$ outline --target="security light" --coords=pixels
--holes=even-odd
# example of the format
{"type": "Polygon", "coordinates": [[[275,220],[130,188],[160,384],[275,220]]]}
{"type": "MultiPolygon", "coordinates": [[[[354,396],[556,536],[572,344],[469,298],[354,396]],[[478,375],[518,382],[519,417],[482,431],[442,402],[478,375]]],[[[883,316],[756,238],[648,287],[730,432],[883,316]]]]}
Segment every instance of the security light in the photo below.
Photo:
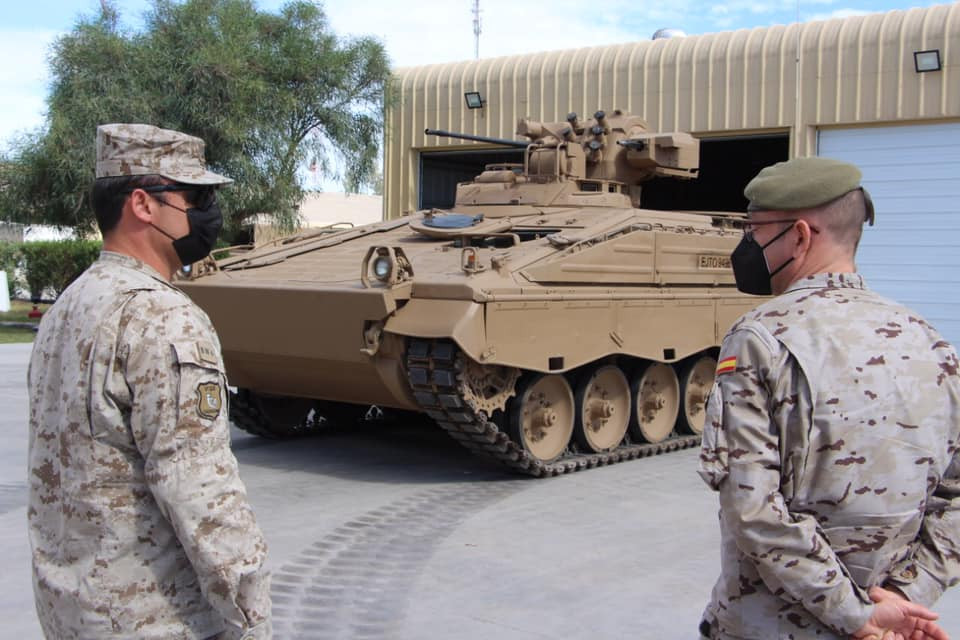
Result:
{"type": "Polygon", "coordinates": [[[932,50],[920,51],[914,52],[915,66],[916,73],[935,71],[941,70],[940,52],[937,48],[932,50]]]}
{"type": "Polygon", "coordinates": [[[468,109],[478,109],[484,107],[484,102],[482,98],[480,93],[476,91],[466,92],[465,91],[464,96],[468,109]]]}

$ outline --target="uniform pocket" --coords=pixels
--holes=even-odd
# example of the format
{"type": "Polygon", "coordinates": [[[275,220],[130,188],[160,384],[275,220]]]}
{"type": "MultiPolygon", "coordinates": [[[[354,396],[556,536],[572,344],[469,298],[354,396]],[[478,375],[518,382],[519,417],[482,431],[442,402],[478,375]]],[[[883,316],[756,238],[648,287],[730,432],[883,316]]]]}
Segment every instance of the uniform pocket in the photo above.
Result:
{"type": "Polygon", "coordinates": [[[226,377],[220,360],[217,354],[208,350],[203,343],[193,342],[174,346],[178,365],[178,397],[177,420],[174,433],[178,457],[193,457],[202,456],[213,450],[229,445],[226,377]]]}
{"type": "Polygon", "coordinates": [[[701,477],[712,489],[717,490],[729,473],[728,444],[725,432],[723,428],[723,400],[719,385],[715,383],[711,390],[706,407],[706,415],[702,438],[700,459],[698,472],[701,477]]]}

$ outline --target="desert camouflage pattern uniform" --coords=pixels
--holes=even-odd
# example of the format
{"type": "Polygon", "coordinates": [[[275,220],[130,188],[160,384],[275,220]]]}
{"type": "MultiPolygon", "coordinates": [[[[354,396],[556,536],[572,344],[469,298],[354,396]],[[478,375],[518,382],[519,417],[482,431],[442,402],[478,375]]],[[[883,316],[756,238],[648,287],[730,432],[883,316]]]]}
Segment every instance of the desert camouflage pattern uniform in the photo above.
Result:
{"type": "Polygon", "coordinates": [[[206,315],[150,267],[128,256],[103,251],[99,260],[69,287],[43,317],[30,362],[29,523],[37,613],[45,636],[59,640],[119,638],[143,639],[268,638],[270,634],[269,576],[263,568],[267,549],[248,502],[229,443],[226,385],[218,338],[206,315]]]}
{"type": "Polygon", "coordinates": [[[708,402],[699,473],[720,496],[721,572],[705,614],[713,638],[845,638],[864,624],[873,610],[866,592],[872,585],[895,584],[912,600],[929,607],[960,578],[960,382],[957,356],[953,348],[917,314],[866,289],[859,274],[824,274],[801,279],[782,295],[757,307],[735,323],[723,342],[717,379],[708,402]]]}

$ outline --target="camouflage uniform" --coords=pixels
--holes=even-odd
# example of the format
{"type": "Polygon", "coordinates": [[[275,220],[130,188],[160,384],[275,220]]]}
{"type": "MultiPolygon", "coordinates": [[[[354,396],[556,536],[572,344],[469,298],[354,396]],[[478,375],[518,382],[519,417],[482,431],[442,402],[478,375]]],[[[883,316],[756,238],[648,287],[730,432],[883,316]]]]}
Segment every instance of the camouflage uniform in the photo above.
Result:
{"type": "Polygon", "coordinates": [[[158,128],[150,125],[117,123],[98,126],[97,132],[97,159],[95,173],[97,178],[119,176],[158,175],[183,184],[219,186],[232,183],[231,179],[208,170],[205,163],[205,144],[202,139],[176,131],[158,128]]]}
{"type": "Polygon", "coordinates": [[[960,384],[956,351],[917,314],[866,289],[859,274],[812,275],[793,284],[784,294],[757,307],[733,326],[723,342],[717,379],[708,403],[699,474],[720,496],[722,572],[705,613],[713,638],[824,638],[849,636],[866,622],[873,610],[865,590],[886,583],[899,587],[911,600],[928,606],[960,578],[960,384]]]}
{"type": "Polygon", "coordinates": [[[225,378],[218,339],[206,315],[151,268],[131,257],[104,251],[99,260],[62,294],[43,318],[33,351],[28,375],[30,392],[30,504],[28,514],[37,609],[42,628],[48,638],[190,638],[269,638],[269,575],[262,569],[267,549],[247,500],[229,444],[225,378]]]}

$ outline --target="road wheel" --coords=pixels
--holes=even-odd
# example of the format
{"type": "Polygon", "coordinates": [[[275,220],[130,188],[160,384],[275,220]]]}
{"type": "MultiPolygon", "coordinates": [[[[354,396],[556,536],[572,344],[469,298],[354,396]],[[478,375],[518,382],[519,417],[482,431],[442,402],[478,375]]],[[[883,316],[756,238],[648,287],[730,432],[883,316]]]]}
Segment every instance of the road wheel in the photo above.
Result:
{"type": "Polygon", "coordinates": [[[679,415],[678,428],[682,432],[699,436],[704,430],[706,402],[714,382],[717,360],[707,354],[690,360],[681,367],[679,376],[680,390],[682,401],[682,410],[679,415]]]}
{"type": "Polygon", "coordinates": [[[575,410],[573,395],[569,383],[562,375],[535,374],[520,380],[516,397],[510,399],[508,417],[508,432],[512,439],[533,457],[544,463],[549,463],[562,455],[567,448],[573,431],[575,410]]]}
{"type": "Polygon", "coordinates": [[[631,410],[630,387],[626,377],[616,365],[609,364],[593,367],[581,378],[576,391],[576,422],[574,433],[577,442],[583,447],[592,452],[600,452],[612,450],[620,444],[627,431],[631,410]]]}
{"type": "Polygon", "coordinates": [[[629,432],[633,437],[651,443],[661,442],[669,436],[675,426],[680,404],[679,384],[674,367],[664,363],[650,362],[636,371],[631,382],[631,394],[632,406],[629,432]]]}

